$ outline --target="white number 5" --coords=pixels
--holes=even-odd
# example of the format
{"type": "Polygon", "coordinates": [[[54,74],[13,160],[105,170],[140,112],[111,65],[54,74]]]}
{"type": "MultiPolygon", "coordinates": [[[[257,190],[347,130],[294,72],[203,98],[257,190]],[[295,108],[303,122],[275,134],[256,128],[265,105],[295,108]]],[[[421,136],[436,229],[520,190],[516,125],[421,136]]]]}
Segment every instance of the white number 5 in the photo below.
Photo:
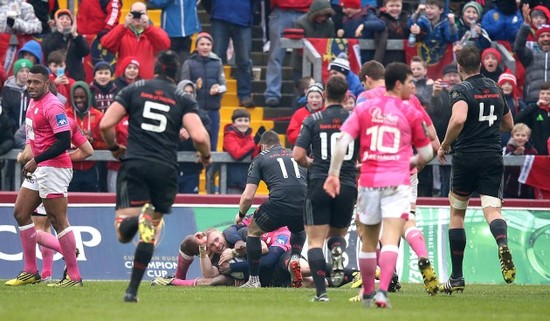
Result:
{"type": "Polygon", "coordinates": [[[141,127],[143,130],[161,133],[165,131],[167,123],[167,119],[165,115],[158,112],[167,112],[170,110],[170,106],[149,101],[146,101],[144,105],[143,115],[142,116],[146,119],[154,120],[160,123],[156,125],[146,123],[142,123],[141,127]]]}
{"type": "Polygon", "coordinates": [[[485,113],[484,103],[480,103],[479,114],[479,120],[480,122],[484,121],[488,121],[489,125],[490,128],[497,119],[497,117],[498,116],[494,115],[494,105],[490,105],[489,115],[484,115],[485,113]]]}

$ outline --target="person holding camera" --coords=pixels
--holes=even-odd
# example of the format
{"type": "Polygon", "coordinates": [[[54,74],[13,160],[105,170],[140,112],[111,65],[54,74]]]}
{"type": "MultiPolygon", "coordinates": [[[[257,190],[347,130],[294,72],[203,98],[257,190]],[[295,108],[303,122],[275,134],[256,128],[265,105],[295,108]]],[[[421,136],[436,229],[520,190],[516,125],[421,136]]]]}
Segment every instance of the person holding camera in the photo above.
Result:
{"type": "MultiPolygon", "coordinates": [[[[440,78],[434,81],[432,94],[427,111],[433,121],[438,137],[444,137],[446,133],[447,128],[451,115],[452,111],[449,104],[450,98],[449,94],[453,88],[461,82],[456,63],[451,63],[444,67],[442,72],[443,74],[442,78],[440,78]]],[[[440,194],[441,197],[447,197],[449,193],[450,179],[450,166],[440,166],[440,183],[441,181],[440,194]]]]}
{"type": "Polygon", "coordinates": [[[85,38],[77,32],[77,24],[71,12],[67,9],[59,9],[54,16],[54,21],[55,25],[52,32],[44,36],[42,43],[44,57],[48,58],[53,51],[62,50],[66,51],[66,62],[65,74],[69,77],[77,81],[85,79],[85,74],[84,67],[81,60],[90,53],[90,48],[85,38]]]}
{"type": "Polygon", "coordinates": [[[100,41],[102,46],[114,54],[118,54],[118,60],[122,61],[128,56],[134,56],[137,60],[141,62],[140,70],[140,74],[143,79],[153,79],[153,68],[156,55],[160,52],[170,48],[170,40],[168,34],[159,27],[153,26],[147,14],[147,9],[145,4],[141,2],[136,2],[132,4],[130,12],[126,16],[124,24],[117,26],[106,34],[100,41]]]}

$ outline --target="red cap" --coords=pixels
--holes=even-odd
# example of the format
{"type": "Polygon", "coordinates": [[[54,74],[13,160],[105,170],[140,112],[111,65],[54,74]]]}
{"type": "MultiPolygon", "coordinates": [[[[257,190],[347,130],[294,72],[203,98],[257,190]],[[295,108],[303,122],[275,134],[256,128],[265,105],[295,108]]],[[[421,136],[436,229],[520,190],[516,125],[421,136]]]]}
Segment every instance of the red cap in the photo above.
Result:
{"type": "Polygon", "coordinates": [[[343,7],[351,8],[356,9],[361,9],[361,1],[359,0],[340,0],[340,5],[343,7]]]}
{"type": "Polygon", "coordinates": [[[502,58],[500,53],[497,49],[493,48],[486,48],[482,53],[481,57],[482,61],[485,59],[486,55],[491,54],[495,55],[498,62],[499,64],[502,58]]]}
{"type": "Polygon", "coordinates": [[[538,39],[541,34],[544,33],[550,32],[550,25],[544,25],[540,27],[536,32],[536,39],[538,39]]]}

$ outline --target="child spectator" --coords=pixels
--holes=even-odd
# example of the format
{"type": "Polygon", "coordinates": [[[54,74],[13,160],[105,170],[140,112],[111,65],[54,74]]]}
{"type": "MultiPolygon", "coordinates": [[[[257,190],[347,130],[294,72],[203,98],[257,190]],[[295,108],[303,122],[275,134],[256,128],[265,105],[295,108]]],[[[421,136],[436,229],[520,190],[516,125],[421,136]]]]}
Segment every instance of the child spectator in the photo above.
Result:
{"type": "MultiPolygon", "coordinates": [[[[425,5],[421,4],[408,22],[408,26],[412,34],[414,34],[416,43],[424,43],[419,48],[420,56],[429,64],[434,64],[441,60],[445,54],[448,46],[458,40],[458,33],[455,21],[454,14],[450,13],[447,15],[444,14],[444,8],[441,0],[428,0],[425,5]]],[[[431,78],[439,75],[430,75],[431,78]]],[[[409,41],[409,46],[413,45],[409,41]]]]}
{"type": "MultiPolygon", "coordinates": [[[[505,155],[521,156],[526,155],[537,155],[537,150],[529,144],[529,141],[531,133],[531,129],[526,125],[522,123],[516,123],[511,132],[512,137],[509,140],[505,150],[505,155]]],[[[521,170],[521,166],[506,166],[504,170],[504,198],[517,198],[532,199],[534,196],[532,187],[523,184],[518,182],[521,170]]]]}
{"type": "MultiPolygon", "coordinates": [[[[525,104],[522,100],[518,98],[517,91],[517,82],[516,78],[512,73],[504,72],[499,76],[498,83],[502,90],[507,103],[513,116],[514,120],[518,114],[526,108],[525,104]]],[[[507,145],[511,135],[509,132],[501,132],[501,138],[502,146],[504,147],[507,145]]]]}
{"type": "Polygon", "coordinates": [[[536,51],[540,49],[536,40],[536,34],[537,30],[543,26],[548,24],[550,20],[550,10],[546,7],[541,5],[535,6],[531,11],[528,4],[523,4],[522,9],[525,24],[530,22],[530,31],[527,37],[526,47],[536,51]]]}
{"type": "Polygon", "coordinates": [[[346,53],[340,53],[338,57],[331,62],[328,67],[329,71],[329,77],[336,76],[342,77],[347,80],[349,90],[351,90],[357,98],[365,90],[358,76],[350,70],[349,62],[346,53]]]}
{"type": "MultiPolygon", "coordinates": [[[[200,163],[193,162],[191,163],[179,163],[178,193],[195,194],[199,194],[199,183],[200,175],[203,169],[203,165],[200,163]]],[[[197,151],[193,143],[189,138],[189,134],[184,127],[180,131],[180,140],[178,148],[178,151],[196,152],[197,151]]],[[[177,88],[190,95],[194,98],[196,97],[196,88],[194,83],[188,80],[182,80],[177,86],[177,88]]],[[[205,110],[199,110],[199,115],[204,126],[208,128],[210,120],[205,110]]]]}
{"type": "Polygon", "coordinates": [[[418,56],[414,56],[416,57],[411,58],[410,66],[413,74],[413,80],[416,88],[416,92],[415,94],[420,101],[423,106],[428,106],[432,95],[434,80],[427,76],[427,64],[418,56]]]}
{"type": "Polygon", "coordinates": [[[92,103],[93,107],[104,113],[114,100],[115,95],[117,91],[116,86],[112,80],[112,71],[111,66],[109,63],[101,61],[95,64],[93,71],[93,75],[94,79],[90,85],[90,89],[93,95],[92,99],[92,103]]]}
{"type": "Polygon", "coordinates": [[[320,83],[315,83],[309,87],[306,93],[307,105],[295,111],[291,119],[286,131],[287,139],[291,144],[295,143],[298,137],[302,124],[303,120],[307,118],[311,114],[318,111],[322,110],[324,108],[323,91],[323,85],[320,83]]]}
{"type": "MultiPolygon", "coordinates": [[[[71,89],[69,101],[69,105],[67,109],[67,117],[72,118],[95,149],[106,149],[99,130],[99,124],[103,115],[100,111],[92,107],[92,95],[89,87],[84,81],[79,81],[74,83],[71,89]]],[[[69,186],[68,190],[72,192],[98,192],[99,186],[99,174],[95,161],[83,161],[79,162],[73,162],[73,177],[69,186]]]]}
{"type": "Polygon", "coordinates": [[[294,109],[292,110],[294,111],[307,105],[307,99],[306,94],[309,87],[315,83],[315,81],[311,76],[307,76],[302,78],[301,78],[297,85],[296,91],[298,96],[296,100],[296,105],[294,109]]]}
{"type": "Polygon", "coordinates": [[[491,46],[491,40],[486,30],[482,29],[480,22],[483,15],[483,7],[477,1],[470,1],[463,5],[461,17],[457,20],[458,34],[458,39],[461,39],[459,44],[460,48],[455,47],[454,50],[460,50],[464,46],[472,44],[478,47],[482,51],[491,46]]]}
{"type": "Polygon", "coordinates": [[[132,56],[128,56],[121,61],[117,63],[115,74],[116,79],[113,81],[116,87],[117,93],[122,89],[132,83],[140,79],[140,62],[136,58],[132,56]]]}
{"type": "Polygon", "coordinates": [[[26,42],[23,46],[18,52],[18,59],[24,58],[30,61],[34,64],[42,64],[43,58],[43,53],[41,45],[36,41],[35,40],[31,40],[26,42]]]}
{"type": "MultiPolygon", "coordinates": [[[[410,16],[405,12],[403,10],[403,0],[384,0],[383,6],[380,10],[380,18],[385,24],[387,32],[387,39],[392,39],[399,40],[408,39],[410,32],[409,28],[407,28],[407,22],[410,16]]],[[[392,62],[405,62],[405,54],[403,50],[386,50],[383,56],[382,64],[386,65],[392,62]]]]}
{"type": "Polygon", "coordinates": [[[211,135],[211,148],[214,152],[217,148],[218,138],[220,123],[220,115],[221,101],[223,94],[227,91],[226,84],[226,80],[221,59],[212,52],[213,39],[209,33],[202,32],[198,34],[196,41],[196,50],[183,65],[181,73],[182,80],[190,80],[196,84],[197,92],[197,102],[200,108],[207,111],[211,121],[210,128],[207,129],[211,135]]]}
{"type": "Polygon", "coordinates": [[[536,103],[528,104],[527,108],[516,116],[516,122],[525,123],[532,131],[531,140],[534,146],[540,155],[549,155],[548,144],[548,140],[550,137],[550,81],[546,81],[541,85],[539,93],[539,98],[536,103]]]}
{"type": "Polygon", "coordinates": [[[386,46],[387,34],[384,32],[386,28],[385,23],[378,17],[377,8],[369,6],[361,7],[361,0],[342,0],[341,4],[343,8],[342,10],[344,14],[342,29],[337,31],[337,37],[351,38],[374,39],[375,41],[375,50],[361,50],[361,61],[368,61],[373,59],[382,62],[384,52],[386,46]]]}
{"type": "Polygon", "coordinates": [[[496,82],[498,82],[499,76],[503,73],[503,69],[499,66],[502,59],[501,55],[497,49],[493,48],[487,48],[482,52],[481,57],[481,61],[482,65],[480,70],[483,75],[491,79],[496,82]]]}
{"type": "MultiPolygon", "coordinates": [[[[234,160],[240,161],[249,156],[255,157],[259,153],[260,149],[258,144],[262,135],[265,131],[264,126],[260,127],[254,137],[252,135],[252,130],[250,127],[250,113],[245,109],[235,109],[232,115],[232,124],[227,125],[224,132],[223,146],[223,150],[229,153],[234,160]]],[[[240,163],[231,163],[227,165],[227,194],[240,194],[245,190],[248,170],[250,163],[240,163]]]]}
{"type": "Polygon", "coordinates": [[[355,107],[356,105],[356,96],[349,90],[348,90],[345,97],[344,102],[344,106],[343,104],[344,109],[345,109],[351,112],[355,107]]]}
{"type": "Polygon", "coordinates": [[[490,38],[494,41],[504,41],[508,42],[510,46],[514,44],[514,40],[523,22],[522,14],[518,8],[516,1],[504,0],[497,0],[495,8],[488,11],[483,16],[481,24],[482,28],[486,30],[490,38]]]}
{"type": "Polygon", "coordinates": [[[56,50],[51,52],[47,58],[47,63],[50,70],[50,75],[49,77],[56,87],[58,93],[64,96],[68,101],[72,86],[76,82],[66,74],[66,65],[65,61],[66,55],[64,50],[56,50]]]}
{"type": "Polygon", "coordinates": [[[30,101],[30,97],[28,93],[26,85],[29,74],[29,71],[33,64],[30,60],[24,59],[20,59],[15,62],[13,69],[14,69],[14,75],[8,78],[4,84],[1,95],[2,97],[1,103],[2,109],[2,113],[4,113],[8,116],[11,128],[14,132],[25,122],[26,114],[26,110],[30,101]]]}

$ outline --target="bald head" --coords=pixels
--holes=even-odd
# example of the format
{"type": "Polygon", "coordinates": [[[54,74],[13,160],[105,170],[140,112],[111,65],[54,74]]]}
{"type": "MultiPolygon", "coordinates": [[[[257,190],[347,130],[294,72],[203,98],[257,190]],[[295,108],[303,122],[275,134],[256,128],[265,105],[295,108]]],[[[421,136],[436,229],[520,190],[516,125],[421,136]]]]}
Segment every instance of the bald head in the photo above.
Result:
{"type": "Polygon", "coordinates": [[[131,11],[146,13],[146,11],[147,9],[145,4],[141,2],[134,2],[131,7],[131,11]]]}

